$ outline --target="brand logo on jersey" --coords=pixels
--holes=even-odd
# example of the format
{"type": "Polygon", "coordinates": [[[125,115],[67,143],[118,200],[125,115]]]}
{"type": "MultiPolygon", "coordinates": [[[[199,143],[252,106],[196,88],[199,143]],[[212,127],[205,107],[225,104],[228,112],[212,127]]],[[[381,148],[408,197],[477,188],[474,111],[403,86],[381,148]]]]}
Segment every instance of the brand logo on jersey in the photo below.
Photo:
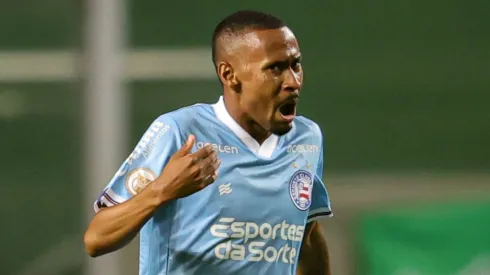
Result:
{"type": "Polygon", "coordinates": [[[259,262],[259,261],[274,262],[283,262],[287,264],[294,264],[298,253],[297,249],[292,245],[296,242],[301,242],[304,234],[305,225],[288,224],[285,220],[277,224],[264,223],[260,224],[253,222],[235,221],[235,218],[227,217],[222,217],[217,224],[213,224],[210,230],[211,234],[215,237],[226,240],[217,245],[214,250],[215,256],[220,259],[227,260],[259,262]],[[278,248],[267,244],[277,239],[285,241],[284,245],[278,248]]]}
{"type": "Polygon", "coordinates": [[[142,191],[147,185],[156,179],[156,175],[150,170],[145,168],[137,168],[130,172],[126,180],[126,188],[131,194],[135,195],[142,191]]]}
{"type": "Polygon", "coordinates": [[[204,147],[209,144],[213,146],[211,147],[216,151],[221,153],[234,154],[238,154],[238,148],[234,146],[224,145],[212,143],[202,142],[197,142],[197,148],[200,149],[204,147]]]}
{"type": "Polygon", "coordinates": [[[303,211],[308,209],[311,204],[311,198],[313,185],[313,181],[312,177],[310,173],[304,170],[300,170],[295,172],[292,177],[290,181],[289,189],[291,198],[293,202],[297,208],[303,211]]]}
{"type": "Polygon", "coordinates": [[[148,130],[143,136],[130,156],[128,157],[127,162],[131,165],[133,160],[139,158],[141,154],[147,159],[151,153],[156,146],[158,141],[167,133],[170,128],[170,126],[161,122],[155,121],[148,130]]]}
{"type": "Polygon", "coordinates": [[[315,153],[319,151],[319,147],[317,145],[311,144],[298,144],[296,145],[288,145],[287,150],[288,153],[315,153]]]}
{"type": "Polygon", "coordinates": [[[220,196],[228,194],[231,194],[232,192],[231,183],[227,183],[229,184],[221,184],[218,189],[219,189],[220,196]]]}

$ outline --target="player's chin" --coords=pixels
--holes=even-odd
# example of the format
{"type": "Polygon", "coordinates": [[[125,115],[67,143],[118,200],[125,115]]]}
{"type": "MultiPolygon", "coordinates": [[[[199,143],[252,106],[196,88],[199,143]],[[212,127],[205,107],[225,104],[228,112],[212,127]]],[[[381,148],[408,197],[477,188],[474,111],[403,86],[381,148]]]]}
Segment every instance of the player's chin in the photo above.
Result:
{"type": "Polygon", "coordinates": [[[279,136],[287,134],[292,128],[293,126],[293,122],[296,116],[296,112],[295,108],[289,108],[292,110],[281,112],[281,108],[277,110],[272,118],[270,125],[270,132],[274,134],[279,136]]]}
{"type": "Polygon", "coordinates": [[[286,121],[282,120],[284,121],[274,121],[271,125],[271,133],[272,133],[276,135],[281,136],[286,134],[291,130],[293,125],[292,121],[286,121]]]}

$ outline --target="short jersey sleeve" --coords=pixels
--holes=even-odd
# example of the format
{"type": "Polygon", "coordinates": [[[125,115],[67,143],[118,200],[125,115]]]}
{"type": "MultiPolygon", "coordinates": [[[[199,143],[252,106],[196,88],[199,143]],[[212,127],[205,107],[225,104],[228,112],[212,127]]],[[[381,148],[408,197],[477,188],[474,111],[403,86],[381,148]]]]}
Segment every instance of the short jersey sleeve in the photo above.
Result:
{"type": "Polygon", "coordinates": [[[319,150],[319,158],[315,175],[313,184],[312,197],[312,202],[309,211],[307,221],[308,223],[315,220],[325,217],[329,217],[333,216],[331,209],[329,196],[326,188],[323,182],[323,146],[321,146],[321,150],[319,150]]]}
{"type": "Polygon", "coordinates": [[[134,150],[123,163],[104,189],[94,204],[94,209],[97,213],[103,207],[109,207],[123,202],[129,199],[138,193],[159,176],[172,155],[176,152],[182,143],[180,133],[176,123],[169,117],[162,115],[152,123],[139,141],[134,150]]]}

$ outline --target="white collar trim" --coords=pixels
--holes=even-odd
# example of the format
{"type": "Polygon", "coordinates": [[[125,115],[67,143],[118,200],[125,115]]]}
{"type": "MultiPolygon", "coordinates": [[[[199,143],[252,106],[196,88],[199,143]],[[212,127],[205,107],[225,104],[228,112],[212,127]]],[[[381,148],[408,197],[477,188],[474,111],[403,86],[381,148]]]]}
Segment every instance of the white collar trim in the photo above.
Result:
{"type": "Polygon", "coordinates": [[[272,155],[277,145],[278,141],[278,136],[273,134],[270,135],[261,145],[233,119],[227,110],[222,96],[220,96],[219,101],[215,104],[212,105],[215,112],[217,118],[235,134],[248,148],[259,156],[266,158],[270,158],[272,155]]]}

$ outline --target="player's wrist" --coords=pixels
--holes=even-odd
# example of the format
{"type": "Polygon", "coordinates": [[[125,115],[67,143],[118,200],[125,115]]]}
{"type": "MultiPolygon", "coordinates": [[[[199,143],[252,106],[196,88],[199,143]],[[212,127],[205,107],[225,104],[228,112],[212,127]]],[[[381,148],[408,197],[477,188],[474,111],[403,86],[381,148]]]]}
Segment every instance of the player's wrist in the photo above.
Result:
{"type": "Polygon", "coordinates": [[[169,191],[165,187],[168,185],[163,182],[158,182],[156,181],[151,184],[152,196],[154,203],[158,206],[165,204],[174,199],[169,191]]]}

